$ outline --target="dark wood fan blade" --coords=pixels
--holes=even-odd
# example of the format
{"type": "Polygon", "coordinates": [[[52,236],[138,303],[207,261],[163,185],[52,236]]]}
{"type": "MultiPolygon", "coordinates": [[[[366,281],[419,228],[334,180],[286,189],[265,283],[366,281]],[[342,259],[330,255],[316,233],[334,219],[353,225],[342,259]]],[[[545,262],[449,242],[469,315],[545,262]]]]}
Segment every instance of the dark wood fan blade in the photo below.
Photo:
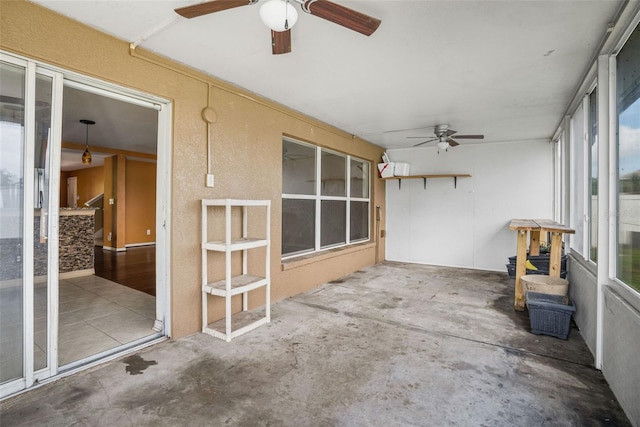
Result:
{"type": "Polygon", "coordinates": [[[186,18],[193,18],[229,9],[251,4],[250,0],[214,0],[196,4],[176,9],[175,12],[186,18]]]}
{"type": "Polygon", "coordinates": [[[484,139],[484,135],[456,135],[456,138],[461,139],[484,139]]]}
{"type": "Polygon", "coordinates": [[[448,144],[452,147],[458,146],[459,144],[458,142],[450,138],[447,141],[448,144]]]}
{"type": "Polygon", "coordinates": [[[272,52],[274,55],[279,54],[291,53],[291,30],[287,30],[282,32],[278,32],[271,30],[272,52]]]}
{"type": "Polygon", "coordinates": [[[432,138],[434,139],[430,139],[414,145],[415,146],[413,147],[418,146],[437,140],[437,138],[432,138]]]}
{"type": "Polygon", "coordinates": [[[453,130],[447,130],[446,132],[446,136],[448,137],[457,133],[457,131],[453,130]]]}
{"type": "Polygon", "coordinates": [[[311,14],[330,21],[362,34],[369,36],[375,32],[381,22],[380,20],[326,0],[318,0],[316,1],[307,1],[304,6],[305,9],[309,10],[311,14]]]}

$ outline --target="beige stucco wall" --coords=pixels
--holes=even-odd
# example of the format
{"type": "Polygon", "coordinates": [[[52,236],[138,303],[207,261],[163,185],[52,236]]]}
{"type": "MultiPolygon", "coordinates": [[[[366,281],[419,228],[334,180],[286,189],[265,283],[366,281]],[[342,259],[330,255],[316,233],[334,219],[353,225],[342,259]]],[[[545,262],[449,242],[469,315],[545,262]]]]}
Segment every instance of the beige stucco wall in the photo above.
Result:
{"type": "MultiPolygon", "coordinates": [[[[382,152],[380,148],[287,108],[238,90],[217,80],[141,51],[130,54],[129,43],[99,32],[40,7],[22,0],[13,1],[1,0],[0,48],[70,70],[173,100],[172,170],[171,265],[170,287],[173,337],[183,336],[200,330],[200,198],[234,198],[267,199],[272,201],[271,251],[272,299],[276,300],[295,294],[384,259],[384,240],[376,241],[375,205],[382,206],[380,230],[384,230],[384,183],[372,176],[371,231],[373,243],[284,264],[280,261],[281,215],[281,147],[283,134],[370,160],[373,172],[382,152]],[[204,177],[207,171],[207,127],[200,114],[209,102],[217,114],[217,120],[211,127],[212,163],[216,184],[214,188],[205,188],[204,177]]],[[[211,304],[215,314],[209,320],[222,316],[221,304],[211,304]]],[[[212,260],[212,274],[220,274],[220,262],[212,260]]],[[[260,298],[250,298],[258,304],[260,298]]]]}

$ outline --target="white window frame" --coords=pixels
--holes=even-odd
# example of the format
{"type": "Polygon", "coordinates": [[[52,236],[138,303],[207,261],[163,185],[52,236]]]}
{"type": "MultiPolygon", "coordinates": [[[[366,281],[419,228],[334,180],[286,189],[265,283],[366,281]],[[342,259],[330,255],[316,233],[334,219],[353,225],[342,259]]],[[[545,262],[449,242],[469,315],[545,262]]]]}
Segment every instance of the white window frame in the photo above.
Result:
{"type": "Polygon", "coordinates": [[[609,144],[608,148],[609,158],[609,186],[609,200],[608,207],[610,212],[609,229],[609,247],[608,284],[613,286],[624,295],[626,301],[640,311],[640,292],[618,278],[618,260],[619,234],[617,220],[619,213],[619,176],[618,178],[619,156],[618,148],[619,146],[617,96],[617,60],[618,56],[635,30],[640,24],[640,14],[638,12],[618,43],[613,53],[609,58],[609,87],[608,108],[610,120],[609,131],[609,144]],[[615,174],[615,178],[610,175],[615,174]]]}
{"type": "MultiPolygon", "coordinates": [[[[596,95],[596,121],[600,104],[597,95],[597,80],[594,80],[591,85],[584,99],[585,129],[585,151],[584,155],[585,161],[584,197],[585,225],[584,223],[583,258],[591,265],[595,267],[596,263],[592,258],[591,254],[592,232],[591,228],[593,220],[592,215],[592,177],[591,171],[593,158],[592,153],[592,137],[590,105],[591,95],[596,95]]],[[[598,176],[595,177],[599,180],[599,171],[600,165],[598,152],[596,154],[598,157],[598,176]]],[[[598,194],[598,205],[595,212],[598,214],[599,205],[601,201],[598,194]]],[[[598,240],[596,234],[596,242],[598,240]]]]}
{"type": "MultiPolygon", "coordinates": [[[[313,200],[315,204],[315,224],[314,249],[293,254],[282,254],[282,260],[298,257],[364,242],[371,240],[371,162],[358,157],[343,153],[316,145],[304,142],[291,138],[283,138],[283,142],[289,142],[309,147],[315,149],[315,194],[296,194],[282,193],[282,200],[313,200]],[[345,238],[344,242],[325,246],[321,245],[322,230],[321,225],[322,220],[321,215],[321,209],[322,201],[342,201],[346,202],[345,233],[345,238]],[[322,153],[324,152],[340,156],[345,158],[345,178],[346,182],[345,191],[345,196],[330,196],[322,195],[322,183],[321,179],[322,173],[322,153]],[[367,231],[368,229],[367,237],[355,240],[351,240],[351,226],[350,222],[351,202],[368,202],[367,231]],[[352,160],[358,161],[368,164],[368,178],[366,182],[368,189],[367,193],[369,197],[351,197],[351,170],[350,166],[352,160]]],[[[286,227],[283,223],[282,228],[286,227]]]]}
{"type": "Polygon", "coordinates": [[[586,239],[587,239],[585,230],[588,223],[587,218],[588,208],[585,183],[588,175],[588,153],[586,148],[587,142],[586,130],[588,125],[586,124],[587,116],[585,109],[588,109],[588,97],[583,97],[571,115],[569,120],[569,154],[570,160],[569,164],[570,184],[569,197],[570,195],[571,212],[568,218],[570,226],[576,230],[576,234],[574,238],[570,239],[570,249],[575,253],[586,259],[585,251],[586,239]],[[582,195],[582,200],[575,200],[576,195],[582,195]],[[583,120],[579,127],[576,123],[578,119],[583,120]],[[576,177],[580,177],[582,182],[577,182],[576,177]],[[578,162],[579,154],[581,162],[578,162]]]}

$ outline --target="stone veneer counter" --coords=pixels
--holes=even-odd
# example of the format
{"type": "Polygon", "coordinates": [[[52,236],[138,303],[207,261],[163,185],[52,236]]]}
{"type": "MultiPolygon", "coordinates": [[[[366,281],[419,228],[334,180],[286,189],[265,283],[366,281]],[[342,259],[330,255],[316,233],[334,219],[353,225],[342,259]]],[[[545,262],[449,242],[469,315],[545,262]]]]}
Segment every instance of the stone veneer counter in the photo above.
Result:
{"type": "Polygon", "coordinates": [[[62,276],[77,275],[88,275],[95,274],[94,265],[95,208],[60,208],[59,217],[59,272],[62,276]],[[73,272],[77,274],[67,274],[73,272]]]}

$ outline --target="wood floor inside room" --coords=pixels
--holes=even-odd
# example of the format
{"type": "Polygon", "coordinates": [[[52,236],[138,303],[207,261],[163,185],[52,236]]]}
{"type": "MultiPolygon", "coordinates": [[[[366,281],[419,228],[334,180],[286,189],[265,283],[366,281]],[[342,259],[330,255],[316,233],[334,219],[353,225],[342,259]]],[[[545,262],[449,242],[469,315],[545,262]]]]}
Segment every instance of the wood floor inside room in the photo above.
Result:
{"type": "Polygon", "coordinates": [[[100,277],[107,279],[120,284],[146,293],[155,296],[156,292],[155,264],[156,256],[156,246],[145,246],[129,248],[125,251],[120,252],[108,251],[102,249],[102,247],[95,246],[95,274],[100,277]]]}

